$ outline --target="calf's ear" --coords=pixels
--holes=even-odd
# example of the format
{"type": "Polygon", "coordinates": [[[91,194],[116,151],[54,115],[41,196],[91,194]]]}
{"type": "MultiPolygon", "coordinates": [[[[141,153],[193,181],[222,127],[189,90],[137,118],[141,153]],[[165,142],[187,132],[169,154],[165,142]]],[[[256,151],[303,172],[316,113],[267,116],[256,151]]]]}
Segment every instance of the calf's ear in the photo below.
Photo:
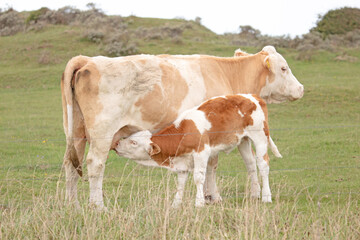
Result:
{"type": "Polygon", "coordinates": [[[152,156],[157,154],[161,152],[161,150],[159,146],[155,143],[151,143],[150,146],[149,155],[152,156]]]}

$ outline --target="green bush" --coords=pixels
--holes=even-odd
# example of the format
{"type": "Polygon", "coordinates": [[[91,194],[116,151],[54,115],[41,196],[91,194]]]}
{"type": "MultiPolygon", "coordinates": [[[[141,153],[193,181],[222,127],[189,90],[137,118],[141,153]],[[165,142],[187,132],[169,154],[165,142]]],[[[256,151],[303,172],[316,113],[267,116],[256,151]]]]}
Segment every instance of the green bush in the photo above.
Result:
{"type": "Polygon", "coordinates": [[[319,16],[318,22],[316,27],[311,30],[312,31],[319,32],[324,38],[332,34],[345,34],[360,28],[360,9],[356,8],[348,8],[346,7],[341,9],[331,10],[323,16],[319,16]]]}

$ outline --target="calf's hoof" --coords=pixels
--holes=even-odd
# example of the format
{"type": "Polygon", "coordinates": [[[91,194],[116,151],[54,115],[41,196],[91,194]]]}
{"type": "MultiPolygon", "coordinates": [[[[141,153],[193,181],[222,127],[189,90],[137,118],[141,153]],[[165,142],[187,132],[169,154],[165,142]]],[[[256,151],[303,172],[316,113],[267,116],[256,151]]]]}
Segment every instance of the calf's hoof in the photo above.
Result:
{"type": "Polygon", "coordinates": [[[98,211],[102,212],[106,212],[108,211],[107,207],[105,207],[103,203],[90,202],[89,204],[90,208],[91,208],[98,211]]]}
{"type": "Polygon", "coordinates": [[[181,201],[174,200],[171,206],[171,208],[176,209],[178,209],[180,207],[181,203],[181,201]]]}
{"type": "Polygon", "coordinates": [[[267,196],[262,196],[262,202],[267,203],[271,203],[272,201],[271,196],[269,195],[265,195],[267,196]]]}

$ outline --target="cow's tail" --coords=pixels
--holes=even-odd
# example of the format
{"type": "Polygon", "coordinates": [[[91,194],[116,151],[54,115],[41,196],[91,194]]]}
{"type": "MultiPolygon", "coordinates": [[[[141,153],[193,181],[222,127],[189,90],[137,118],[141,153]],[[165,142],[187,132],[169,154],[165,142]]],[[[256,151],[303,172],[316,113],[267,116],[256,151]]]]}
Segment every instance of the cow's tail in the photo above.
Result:
{"type": "Polygon", "coordinates": [[[270,136],[269,137],[269,142],[270,148],[274,155],[279,158],[282,158],[282,156],[279,151],[277,147],[270,136]]]}
{"type": "Polygon", "coordinates": [[[62,92],[64,104],[63,103],[64,119],[67,115],[67,128],[64,122],[64,130],[66,134],[67,139],[67,143],[65,155],[65,158],[70,160],[72,164],[75,168],[80,176],[82,176],[82,170],[78,155],[74,145],[73,127],[74,123],[74,118],[73,114],[74,106],[74,95],[73,91],[74,81],[75,75],[77,71],[88,63],[90,57],[82,56],[76,56],[70,60],[67,64],[63,75],[62,92]]]}

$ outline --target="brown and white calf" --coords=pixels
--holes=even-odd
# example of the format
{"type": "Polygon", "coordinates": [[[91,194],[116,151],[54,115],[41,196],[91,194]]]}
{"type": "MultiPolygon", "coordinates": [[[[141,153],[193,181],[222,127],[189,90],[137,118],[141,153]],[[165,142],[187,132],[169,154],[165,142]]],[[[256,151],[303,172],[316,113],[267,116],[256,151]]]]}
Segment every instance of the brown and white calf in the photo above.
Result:
{"type": "Polygon", "coordinates": [[[206,101],[199,106],[191,109],[184,112],[169,126],[152,135],[149,131],[140,131],[123,140],[121,140],[115,149],[119,155],[135,160],[137,163],[145,165],[163,167],[167,168],[178,173],[178,187],[173,206],[177,206],[181,203],[185,184],[189,170],[194,170],[194,180],[197,188],[196,201],[195,206],[203,206],[205,202],[203,189],[209,160],[211,157],[216,156],[222,151],[229,153],[245,139],[250,139],[254,144],[256,151],[257,163],[263,183],[262,194],[262,202],[271,202],[271,194],[268,177],[269,171],[269,158],[267,152],[269,144],[272,151],[277,157],[282,157],[269,134],[268,117],[266,103],[259,96],[248,94],[238,94],[212,98],[206,101]]]}

